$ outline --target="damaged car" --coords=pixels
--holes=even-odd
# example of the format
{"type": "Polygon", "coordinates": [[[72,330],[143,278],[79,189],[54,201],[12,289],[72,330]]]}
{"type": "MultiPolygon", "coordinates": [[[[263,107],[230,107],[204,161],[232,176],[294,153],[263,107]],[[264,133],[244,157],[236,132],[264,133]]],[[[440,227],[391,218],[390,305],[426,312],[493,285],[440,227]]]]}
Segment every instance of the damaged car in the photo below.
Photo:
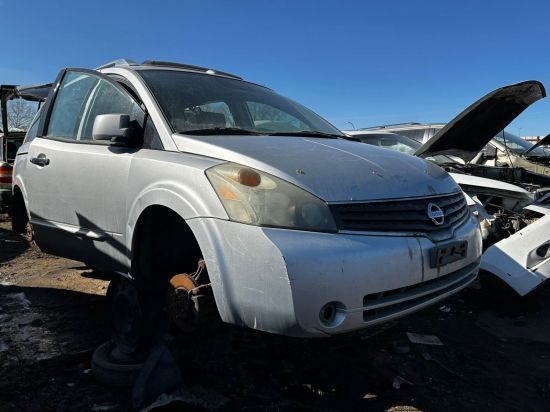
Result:
{"type": "Polygon", "coordinates": [[[468,207],[461,189],[443,169],[425,160],[354,142],[312,111],[266,88],[221,71],[175,63],[149,61],[139,64],[124,59],[95,69],[62,69],[38,118],[36,128],[29,132],[16,157],[13,190],[21,211],[13,222],[14,231],[23,231],[28,216],[37,245],[46,252],[84,262],[112,278],[108,293],[111,300],[115,341],[122,352],[134,353],[158,337],[172,322],[184,329],[202,323],[211,305],[224,322],[278,334],[307,337],[322,337],[357,330],[408,314],[439,301],[469,285],[477,276],[482,247],[479,223],[468,207]]]}
{"type": "MultiPolygon", "coordinates": [[[[480,150],[476,144],[472,149],[476,155],[470,157],[464,153],[460,156],[464,161],[460,168],[470,174],[499,180],[522,186],[527,185],[539,189],[550,186],[550,149],[545,147],[550,144],[550,135],[545,136],[535,144],[529,142],[511,133],[502,129],[489,139],[485,139],[480,150]]],[[[421,143],[426,143],[447,125],[443,123],[424,124],[418,123],[401,123],[401,124],[378,126],[361,129],[363,131],[373,131],[394,133],[411,138],[421,143]]],[[[474,130],[458,130],[469,136],[474,136],[479,133],[474,130]]],[[[538,190],[539,195],[549,194],[547,189],[538,190]]],[[[463,121],[458,125],[462,128],[463,121]]]]}
{"type": "MultiPolygon", "coordinates": [[[[545,89],[539,82],[531,81],[499,88],[478,100],[440,130],[436,131],[432,138],[423,145],[409,137],[379,129],[353,130],[344,132],[361,142],[425,158],[446,169],[467,195],[468,203],[473,212],[479,219],[484,241],[484,252],[481,262],[481,268],[499,277],[521,295],[526,295],[550,277],[550,202],[547,195],[550,185],[547,177],[541,174],[521,169],[528,179],[519,181],[513,180],[516,184],[507,183],[507,179],[500,179],[499,168],[488,165],[470,164],[472,160],[481,158],[485,146],[501,130],[533,103],[545,97],[545,89]],[[494,175],[495,179],[483,177],[494,175]]],[[[505,171],[514,168],[501,167],[505,171]]]]}

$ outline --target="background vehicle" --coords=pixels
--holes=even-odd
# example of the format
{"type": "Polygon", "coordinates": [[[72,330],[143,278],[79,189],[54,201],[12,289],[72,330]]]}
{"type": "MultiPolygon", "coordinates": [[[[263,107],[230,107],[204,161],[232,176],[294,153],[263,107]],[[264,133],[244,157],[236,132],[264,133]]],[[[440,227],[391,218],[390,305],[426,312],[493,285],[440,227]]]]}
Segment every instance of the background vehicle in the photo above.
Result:
{"type": "Polygon", "coordinates": [[[528,185],[521,187],[497,180],[470,175],[464,165],[469,159],[479,157],[475,150],[483,150],[482,146],[487,139],[494,135],[494,130],[510,122],[531,104],[545,96],[544,88],[537,82],[527,82],[517,85],[507,86],[496,90],[483,97],[450,122],[451,127],[436,134],[423,145],[414,140],[400,134],[378,131],[345,131],[352,137],[366,143],[423,157],[445,168],[469,196],[468,201],[474,213],[480,219],[486,252],[482,255],[481,268],[498,276],[521,295],[527,294],[550,277],[550,200],[546,199],[545,188],[528,185]],[[483,128],[476,128],[476,122],[467,123],[467,118],[473,118],[479,124],[483,124],[483,128]],[[473,130],[467,138],[461,138],[468,129],[473,130]],[[536,197],[539,204],[534,205],[536,197]]]}
{"type": "Polygon", "coordinates": [[[0,140],[0,212],[8,210],[11,205],[12,167],[18,149],[22,143],[24,137],[28,126],[37,109],[48,94],[50,85],[24,86],[0,85],[0,109],[1,117],[0,140]]]}
{"type": "MultiPolygon", "coordinates": [[[[295,336],[321,337],[359,329],[402,316],[438,301],[465,287],[476,278],[481,250],[481,234],[458,185],[440,168],[423,160],[348,141],[340,131],[304,107],[264,87],[246,82],[234,75],[198,67],[161,62],[133,63],[121,60],[96,70],[62,69],[39,117],[34,121],[16,158],[14,181],[15,204],[28,209],[37,244],[46,252],[80,260],[116,277],[110,286],[116,342],[122,350],[133,353],[147,345],[166,327],[169,311],[175,323],[186,328],[200,322],[204,309],[214,304],[223,321],[269,332],[295,336]]],[[[22,230],[24,221],[14,221],[14,230],[22,230]]]]}
{"type": "MultiPolygon", "coordinates": [[[[497,178],[500,174],[507,182],[516,183],[532,182],[536,184],[541,181],[550,182],[550,179],[540,178],[536,175],[550,176],[550,150],[542,146],[549,140],[540,141],[536,146],[529,142],[507,131],[501,130],[491,138],[477,154],[476,156],[467,162],[473,174],[482,173],[486,177],[497,178]],[[493,167],[494,169],[475,168],[476,165],[493,167]]],[[[422,124],[418,123],[404,123],[400,124],[379,126],[360,129],[367,131],[385,131],[409,137],[421,143],[427,142],[445,127],[445,123],[422,124]]]]}

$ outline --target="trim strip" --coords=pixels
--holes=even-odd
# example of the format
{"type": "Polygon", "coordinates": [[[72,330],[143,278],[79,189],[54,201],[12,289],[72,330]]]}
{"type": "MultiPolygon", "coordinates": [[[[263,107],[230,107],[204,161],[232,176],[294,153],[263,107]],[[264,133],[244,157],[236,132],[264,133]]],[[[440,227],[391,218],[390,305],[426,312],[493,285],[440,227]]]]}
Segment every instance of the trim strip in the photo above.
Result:
{"type": "Polygon", "coordinates": [[[107,237],[115,235],[107,232],[103,232],[99,231],[72,225],[68,224],[50,221],[43,220],[41,219],[31,218],[31,224],[34,225],[45,227],[52,229],[59,230],[70,233],[78,237],[88,238],[97,241],[105,241],[107,237]]]}

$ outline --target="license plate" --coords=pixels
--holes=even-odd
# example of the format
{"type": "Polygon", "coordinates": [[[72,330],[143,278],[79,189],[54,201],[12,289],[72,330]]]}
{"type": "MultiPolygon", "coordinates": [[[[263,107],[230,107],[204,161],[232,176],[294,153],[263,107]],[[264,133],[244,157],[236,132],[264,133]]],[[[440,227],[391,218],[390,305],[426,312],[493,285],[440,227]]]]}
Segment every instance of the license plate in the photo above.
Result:
{"type": "Polygon", "coordinates": [[[467,253],[467,248],[468,244],[467,241],[454,241],[434,248],[430,250],[430,266],[433,268],[439,267],[457,261],[466,257],[467,253]]]}

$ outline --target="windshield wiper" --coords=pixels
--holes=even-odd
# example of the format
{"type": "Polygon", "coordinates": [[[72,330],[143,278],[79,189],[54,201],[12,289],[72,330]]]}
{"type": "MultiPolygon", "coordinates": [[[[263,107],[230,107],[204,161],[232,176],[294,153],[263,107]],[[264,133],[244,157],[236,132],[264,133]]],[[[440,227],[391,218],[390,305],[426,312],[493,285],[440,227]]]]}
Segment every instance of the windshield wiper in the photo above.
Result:
{"type": "Polygon", "coordinates": [[[216,127],[214,128],[208,128],[189,130],[178,131],[178,133],[192,135],[263,135],[265,134],[256,131],[238,128],[230,127],[216,127]]]}
{"type": "Polygon", "coordinates": [[[289,136],[310,137],[316,137],[336,139],[339,138],[344,138],[344,136],[316,131],[289,131],[285,132],[268,133],[269,136],[289,136]]]}

